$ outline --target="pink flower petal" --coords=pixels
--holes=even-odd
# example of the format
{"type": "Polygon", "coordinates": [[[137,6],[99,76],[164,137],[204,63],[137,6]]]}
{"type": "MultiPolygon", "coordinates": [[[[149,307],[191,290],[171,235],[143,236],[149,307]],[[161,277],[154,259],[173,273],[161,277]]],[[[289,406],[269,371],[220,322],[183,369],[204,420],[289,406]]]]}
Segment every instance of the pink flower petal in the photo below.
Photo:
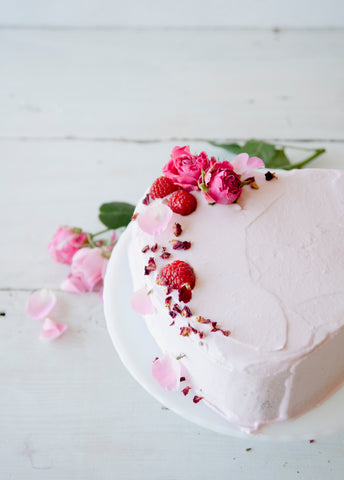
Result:
{"type": "Polygon", "coordinates": [[[81,278],[72,274],[69,274],[67,278],[63,281],[61,285],[61,289],[67,292],[81,294],[87,292],[87,289],[81,278]]]}
{"type": "Polygon", "coordinates": [[[170,208],[166,205],[157,201],[155,201],[147,207],[137,218],[138,224],[142,231],[151,235],[156,235],[164,231],[167,227],[172,216],[172,212],[170,208]]]}
{"type": "Polygon", "coordinates": [[[151,314],[153,313],[153,304],[152,304],[150,296],[148,294],[147,289],[144,287],[134,292],[134,293],[131,298],[130,303],[134,311],[142,315],[151,314]]]}
{"type": "Polygon", "coordinates": [[[92,291],[101,286],[104,263],[107,264],[108,260],[103,255],[101,248],[83,248],[76,252],[72,260],[71,271],[74,277],[80,277],[87,291],[92,291]]]}
{"type": "Polygon", "coordinates": [[[40,339],[45,340],[54,340],[62,335],[66,330],[67,329],[67,325],[63,323],[58,323],[49,317],[47,317],[44,322],[41,331],[40,339]]]}
{"type": "Polygon", "coordinates": [[[231,162],[234,170],[237,174],[241,175],[251,170],[258,168],[265,167],[264,163],[261,159],[257,157],[253,157],[249,158],[249,155],[246,153],[242,153],[237,156],[236,156],[232,162],[231,162]]]}
{"type": "Polygon", "coordinates": [[[54,293],[49,289],[46,288],[35,292],[31,294],[27,301],[26,306],[26,312],[32,319],[40,320],[47,316],[51,311],[55,305],[56,301],[56,297],[54,293]]]}
{"type": "Polygon", "coordinates": [[[180,383],[181,371],[181,366],[179,361],[166,354],[160,359],[155,360],[152,366],[152,375],[155,380],[165,389],[171,391],[177,391],[179,387],[180,383]]]}

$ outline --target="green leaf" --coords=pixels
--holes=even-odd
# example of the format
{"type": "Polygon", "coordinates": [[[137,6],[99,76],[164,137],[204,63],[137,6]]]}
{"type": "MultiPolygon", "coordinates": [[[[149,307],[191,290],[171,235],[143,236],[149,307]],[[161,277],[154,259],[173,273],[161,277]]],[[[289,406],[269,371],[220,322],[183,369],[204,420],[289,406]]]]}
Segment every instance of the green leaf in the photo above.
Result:
{"type": "Polygon", "coordinates": [[[111,229],[115,229],[120,227],[127,226],[131,220],[135,207],[135,206],[128,203],[122,202],[109,202],[111,203],[106,203],[100,206],[99,219],[105,226],[111,229]]]}
{"type": "Polygon", "coordinates": [[[242,147],[239,145],[235,143],[229,144],[220,144],[213,142],[208,142],[215,146],[222,148],[232,153],[237,155],[243,152],[242,147]]]}
{"type": "Polygon", "coordinates": [[[276,147],[272,144],[266,142],[253,139],[249,139],[244,145],[241,150],[243,152],[248,153],[250,157],[256,156],[262,159],[265,164],[266,165],[271,163],[275,155],[276,151],[276,147]]]}
{"type": "Polygon", "coordinates": [[[284,149],[276,149],[275,154],[271,161],[265,163],[265,167],[268,168],[283,168],[283,169],[290,166],[291,164],[290,160],[289,159],[285,153],[284,149]]]}

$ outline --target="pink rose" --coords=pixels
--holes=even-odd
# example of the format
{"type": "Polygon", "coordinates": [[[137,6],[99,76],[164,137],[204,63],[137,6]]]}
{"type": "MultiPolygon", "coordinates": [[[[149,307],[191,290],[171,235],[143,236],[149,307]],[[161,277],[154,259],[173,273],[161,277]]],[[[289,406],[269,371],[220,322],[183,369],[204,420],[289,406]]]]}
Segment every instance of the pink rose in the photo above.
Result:
{"type": "Polygon", "coordinates": [[[202,152],[198,155],[191,155],[189,146],[185,146],[183,147],[175,147],[173,148],[170,161],[163,167],[163,173],[177,185],[188,191],[194,190],[198,190],[198,185],[202,170],[206,171],[215,161],[214,157],[210,160],[205,152],[202,152]]]}
{"type": "Polygon", "coordinates": [[[56,262],[60,263],[71,264],[74,255],[80,248],[84,246],[88,243],[87,234],[83,232],[79,229],[74,229],[67,226],[63,226],[58,229],[48,247],[49,252],[51,253],[52,257],[56,262]]]}
{"type": "Polygon", "coordinates": [[[223,204],[232,204],[240,197],[242,190],[242,183],[238,174],[234,172],[233,167],[228,161],[216,162],[208,171],[205,176],[205,185],[208,189],[205,195],[208,201],[223,204]]]}
{"type": "Polygon", "coordinates": [[[83,293],[83,288],[87,291],[92,291],[101,288],[103,279],[104,277],[108,261],[101,248],[82,248],[74,255],[71,267],[71,274],[68,278],[64,286],[64,290],[83,293]]]}

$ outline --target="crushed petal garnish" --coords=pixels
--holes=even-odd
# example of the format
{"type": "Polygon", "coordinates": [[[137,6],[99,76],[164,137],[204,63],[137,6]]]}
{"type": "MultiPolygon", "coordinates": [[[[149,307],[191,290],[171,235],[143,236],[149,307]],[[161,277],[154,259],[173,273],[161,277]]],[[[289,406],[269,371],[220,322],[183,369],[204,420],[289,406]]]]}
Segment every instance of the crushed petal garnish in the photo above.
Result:
{"type": "Polygon", "coordinates": [[[175,311],[171,310],[170,309],[169,314],[172,318],[174,318],[178,315],[177,314],[175,311]]]}
{"type": "Polygon", "coordinates": [[[172,296],[169,296],[165,298],[165,306],[170,309],[171,306],[172,296]]]}
{"type": "Polygon", "coordinates": [[[184,284],[178,291],[178,297],[179,301],[181,301],[185,303],[187,303],[191,300],[192,296],[192,291],[189,285],[188,284],[184,284]]]}
{"type": "Polygon", "coordinates": [[[163,252],[160,256],[160,258],[164,259],[168,259],[171,255],[170,253],[165,251],[166,252],[163,252]]]}
{"type": "Polygon", "coordinates": [[[211,320],[207,319],[205,319],[205,318],[201,316],[197,316],[196,319],[199,323],[206,324],[212,323],[211,322],[211,320]]]}
{"type": "Polygon", "coordinates": [[[190,249],[191,245],[191,242],[187,241],[172,240],[171,243],[173,247],[174,250],[185,250],[190,249]]]}
{"type": "Polygon", "coordinates": [[[205,397],[197,396],[196,394],[193,398],[193,403],[197,404],[198,403],[205,397]]]}
{"type": "Polygon", "coordinates": [[[250,185],[251,188],[254,189],[258,190],[259,188],[258,184],[256,182],[252,182],[250,185]]]}
{"type": "Polygon", "coordinates": [[[176,313],[181,314],[182,312],[182,311],[181,307],[177,304],[176,303],[173,307],[173,309],[176,313]]]}
{"type": "Polygon", "coordinates": [[[132,221],[136,220],[139,214],[140,213],[135,213],[131,218],[132,221]]]}
{"type": "Polygon", "coordinates": [[[149,275],[151,272],[156,270],[156,265],[155,261],[153,257],[150,257],[147,266],[145,266],[144,271],[144,275],[149,275]]]}
{"type": "Polygon", "coordinates": [[[151,247],[151,250],[154,254],[158,248],[158,244],[156,243],[151,247]]]}
{"type": "Polygon", "coordinates": [[[182,232],[182,228],[180,224],[179,223],[175,223],[174,226],[174,234],[176,237],[180,236],[182,232]]]}
{"type": "Polygon", "coordinates": [[[191,389],[191,388],[192,387],[189,386],[185,387],[182,391],[182,393],[186,396],[189,392],[191,389]]]}
{"type": "Polygon", "coordinates": [[[180,327],[180,335],[185,336],[183,337],[189,336],[191,332],[191,328],[189,327],[180,327]]]}
{"type": "Polygon", "coordinates": [[[265,173],[266,182],[267,181],[269,181],[273,179],[278,179],[277,175],[273,172],[272,172],[269,171],[265,173]]]}
{"type": "Polygon", "coordinates": [[[186,380],[187,379],[183,376],[181,377],[180,378],[180,382],[182,382],[186,380]]]}
{"type": "Polygon", "coordinates": [[[143,247],[141,251],[143,252],[141,253],[146,253],[149,249],[149,245],[147,245],[143,247]]]}
{"type": "Polygon", "coordinates": [[[188,318],[192,316],[192,314],[190,308],[186,305],[185,305],[181,312],[182,316],[188,318]]]}
{"type": "Polygon", "coordinates": [[[142,201],[143,204],[145,205],[149,205],[150,201],[150,197],[148,193],[147,193],[145,197],[142,201]]]}
{"type": "Polygon", "coordinates": [[[174,319],[169,325],[169,326],[173,326],[175,323],[174,319]]]}

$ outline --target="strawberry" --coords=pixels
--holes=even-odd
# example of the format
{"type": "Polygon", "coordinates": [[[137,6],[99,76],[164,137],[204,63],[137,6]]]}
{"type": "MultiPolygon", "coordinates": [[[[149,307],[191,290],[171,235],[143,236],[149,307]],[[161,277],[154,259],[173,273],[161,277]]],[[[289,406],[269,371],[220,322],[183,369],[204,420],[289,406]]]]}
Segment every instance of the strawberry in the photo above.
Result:
{"type": "Polygon", "coordinates": [[[169,199],[168,205],[174,213],[177,213],[184,216],[191,214],[195,210],[197,206],[197,201],[195,197],[190,193],[184,190],[174,191],[169,199]]]}
{"type": "Polygon", "coordinates": [[[176,191],[179,187],[172,182],[169,178],[162,176],[161,176],[154,181],[150,189],[149,193],[151,198],[154,199],[159,198],[163,198],[172,193],[176,191]]]}
{"type": "Polygon", "coordinates": [[[195,275],[193,270],[191,266],[187,263],[183,261],[177,260],[164,266],[157,278],[157,283],[161,285],[166,285],[170,286],[174,289],[181,290],[183,287],[189,290],[193,289],[195,285],[195,275]]]}

